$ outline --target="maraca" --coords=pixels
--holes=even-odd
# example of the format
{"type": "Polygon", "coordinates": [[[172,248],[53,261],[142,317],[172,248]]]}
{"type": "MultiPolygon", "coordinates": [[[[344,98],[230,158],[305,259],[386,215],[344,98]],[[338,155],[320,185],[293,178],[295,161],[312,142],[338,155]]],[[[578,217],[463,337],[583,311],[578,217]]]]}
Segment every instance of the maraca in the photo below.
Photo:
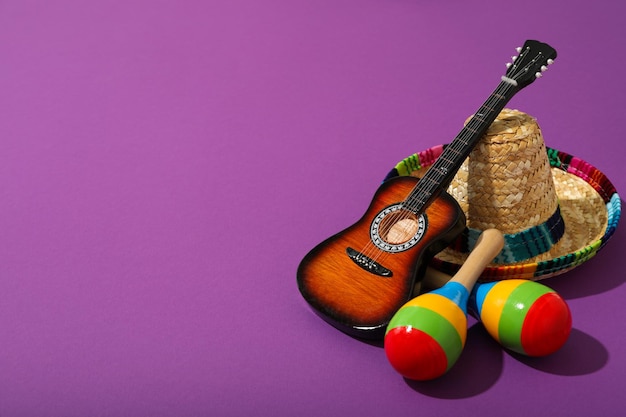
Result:
{"type": "Polygon", "coordinates": [[[502,249],[504,240],[501,233],[494,229],[488,229],[481,234],[474,249],[454,277],[439,289],[420,295],[403,305],[392,318],[388,325],[384,341],[384,347],[386,355],[393,368],[406,378],[417,380],[427,380],[437,378],[449,370],[459,358],[465,344],[467,329],[467,304],[470,292],[483,269],[502,249]]]}
{"type": "MultiPolygon", "coordinates": [[[[544,356],[553,353],[562,347],[570,335],[572,324],[571,312],[565,300],[551,288],[534,281],[519,279],[513,279],[486,283],[477,283],[472,290],[468,304],[470,314],[480,320],[490,335],[504,347],[518,353],[530,356],[544,356]]],[[[445,285],[450,276],[428,267],[423,283],[427,288],[435,288],[445,285]]]]}

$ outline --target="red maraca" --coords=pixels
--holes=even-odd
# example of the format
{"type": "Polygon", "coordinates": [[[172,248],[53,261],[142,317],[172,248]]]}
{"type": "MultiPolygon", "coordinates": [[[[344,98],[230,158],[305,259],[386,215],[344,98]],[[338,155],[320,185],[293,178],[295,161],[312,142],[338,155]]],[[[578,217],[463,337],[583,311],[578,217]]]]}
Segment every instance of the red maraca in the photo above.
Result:
{"type": "MultiPolygon", "coordinates": [[[[513,351],[529,356],[543,356],[553,353],[562,347],[570,335],[572,324],[572,319],[569,307],[563,298],[551,288],[534,281],[518,279],[513,279],[493,282],[476,284],[472,290],[468,304],[468,309],[472,315],[481,321],[490,335],[504,347],[513,351]]],[[[445,285],[450,276],[429,268],[422,283],[429,288],[435,288],[445,285]]]]}
{"type": "Polygon", "coordinates": [[[474,249],[454,277],[439,289],[418,296],[401,307],[392,318],[387,328],[384,343],[385,352],[392,367],[406,378],[417,380],[427,380],[439,377],[449,370],[457,360],[464,347],[467,331],[467,304],[470,292],[483,269],[502,249],[504,240],[501,233],[493,228],[482,233],[474,249]]]}

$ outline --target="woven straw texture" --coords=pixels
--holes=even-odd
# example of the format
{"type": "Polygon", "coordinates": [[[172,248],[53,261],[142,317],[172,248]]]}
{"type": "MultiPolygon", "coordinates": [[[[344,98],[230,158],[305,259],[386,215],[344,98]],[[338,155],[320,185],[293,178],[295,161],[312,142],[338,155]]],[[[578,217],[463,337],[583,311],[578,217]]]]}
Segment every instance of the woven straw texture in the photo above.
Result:
{"type": "Polygon", "coordinates": [[[492,124],[486,134],[465,161],[452,181],[448,191],[460,204],[468,219],[468,227],[484,230],[490,228],[497,228],[503,233],[514,233],[545,222],[557,209],[558,201],[551,175],[549,162],[539,126],[531,117],[519,111],[505,109],[492,124]]]}

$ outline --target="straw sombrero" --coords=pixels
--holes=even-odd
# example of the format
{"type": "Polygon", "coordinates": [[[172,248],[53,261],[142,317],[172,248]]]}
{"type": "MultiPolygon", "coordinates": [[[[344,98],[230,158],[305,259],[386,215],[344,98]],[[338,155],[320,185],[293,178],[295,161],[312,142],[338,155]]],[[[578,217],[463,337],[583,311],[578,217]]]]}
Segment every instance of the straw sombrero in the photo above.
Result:
{"type": "MultiPolygon", "coordinates": [[[[621,210],[620,199],[614,187],[604,174],[588,163],[578,158],[545,146],[540,129],[535,119],[521,111],[504,109],[464,162],[449,186],[448,191],[457,201],[466,215],[467,227],[455,242],[434,257],[429,266],[449,274],[454,274],[468,255],[481,231],[495,227],[504,233],[505,248],[484,271],[481,280],[486,281],[518,278],[538,280],[557,275],[572,269],[593,257],[606,243],[617,227],[621,210]]],[[[421,177],[440,155],[447,145],[440,145],[413,155],[400,162],[387,176],[410,175],[421,177]]]]}

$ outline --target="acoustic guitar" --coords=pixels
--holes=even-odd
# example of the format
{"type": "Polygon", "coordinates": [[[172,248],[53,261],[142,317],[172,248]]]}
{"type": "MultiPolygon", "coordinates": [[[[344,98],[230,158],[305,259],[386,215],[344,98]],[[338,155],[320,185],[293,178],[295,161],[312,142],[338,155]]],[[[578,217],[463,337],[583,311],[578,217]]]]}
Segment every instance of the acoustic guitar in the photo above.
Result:
{"type": "Polygon", "coordinates": [[[469,153],[508,102],[516,93],[539,77],[556,58],[556,52],[550,45],[529,39],[513,58],[497,87],[421,179],[409,176],[399,176],[384,182],[376,192],[368,209],[356,223],[319,244],[305,256],[298,267],[297,280],[300,292],[309,305],[325,320],[347,334],[366,339],[382,339],[387,325],[394,314],[403,304],[412,298],[414,285],[420,280],[430,259],[449,244],[465,228],[465,217],[457,202],[445,190],[469,153]]]}

